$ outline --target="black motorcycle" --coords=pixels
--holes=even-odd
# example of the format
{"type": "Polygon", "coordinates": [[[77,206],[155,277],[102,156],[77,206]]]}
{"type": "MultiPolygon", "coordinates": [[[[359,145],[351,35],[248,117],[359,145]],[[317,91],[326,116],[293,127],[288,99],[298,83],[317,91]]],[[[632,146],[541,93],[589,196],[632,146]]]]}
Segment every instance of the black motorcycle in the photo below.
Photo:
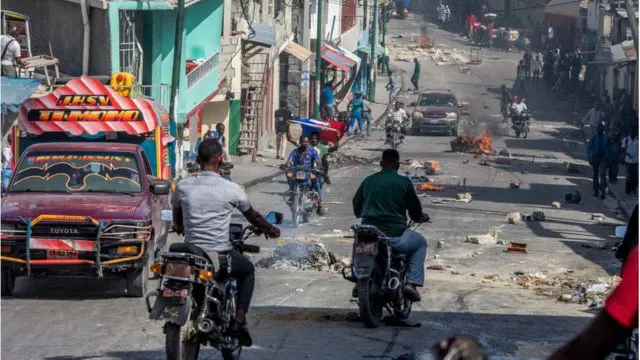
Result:
{"type": "Polygon", "coordinates": [[[280,167],[285,171],[287,178],[294,182],[293,191],[289,190],[284,195],[285,199],[291,210],[293,225],[297,227],[300,223],[308,223],[310,216],[318,207],[318,203],[319,195],[312,186],[312,175],[318,182],[324,175],[323,171],[313,170],[303,166],[287,167],[285,164],[280,167]]]}
{"type": "Polygon", "coordinates": [[[385,143],[391,146],[392,149],[397,150],[404,139],[403,125],[399,120],[394,119],[392,115],[389,115],[385,123],[386,141],[385,143]]]}
{"type": "Polygon", "coordinates": [[[515,132],[516,137],[518,137],[522,134],[525,139],[528,137],[530,120],[528,112],[524,111],[520,114],[512,114],[512,128],[515,132]]]}
{"type": "MultiPolygon", "coordinates": [[[[230,331],[235,322],[237,289],[236,280],[229,275],[233,266],[230,255],[219,257],[220,267],[216,273],[212,259],[200,248],[192,244],[184,243],[174,243],[151,267],[151,271],[159,278],[157,290],[146,295],[145,300],[151,320],[165,320],[164,326],[166,358],[170,360],[197,360],[201,345],[209,345],[221,351],[224,360],[236,360],[240,358],[242,347],[230,331]],[[156,297],[152,306],[151,297],[156,297]]],[[[252,226],[244,227],[240,224],[230,224],[230,239],[236,252],[259,253],[260,246],[243,244],[245,240],[252,235],[260,235],[259,231],[252,226]]],[[[270,223],[279,225],[282,221],[282,214],[271,212],[264,218],[270,223]]]]}
{"type": "MultiPolygon", "coordinates": [[[[352,259],[351,275],[347,274],[348,268],[343,269],[342,274],[345,279],[357,284],[357,293],[352,294],[357,297],[360,318],[366,327],[375,328],[379,326],[383,313],[383,309],[387,310],[392,317],[399,321],[403,321],[409,318],[412,307],[412,302],[404,297],[404,289],[406,285],[408,265],[406,255],[394,253],[390,245],[390,239],[374,226],[354,224],[351,229],[355,232],[352,259]]],[[[410,222],[409,227],[414,223],[410,222]]]]}

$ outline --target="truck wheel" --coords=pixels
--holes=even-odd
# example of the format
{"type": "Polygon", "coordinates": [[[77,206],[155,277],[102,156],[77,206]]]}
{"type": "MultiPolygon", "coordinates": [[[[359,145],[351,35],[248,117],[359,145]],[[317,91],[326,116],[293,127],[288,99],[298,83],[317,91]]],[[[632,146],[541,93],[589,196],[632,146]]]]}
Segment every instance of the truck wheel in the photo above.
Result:
{"type": "Polygon", "coordinates": [[[148,286],[150,260],[153,255],[153,251],[147,255],[142,267],[136,269],[132,269],[127,272],[126,279],[126,289],[128,297],[142,297],[146,294],[148,286]]]}
{"type": "Polygon", "coordinates": [[[1,286],[1,296],[12,296],[15,285],[15,281],[16,277],[14,272],[10,269],[1,269],[1,280],[0,278],[1,286]]]}

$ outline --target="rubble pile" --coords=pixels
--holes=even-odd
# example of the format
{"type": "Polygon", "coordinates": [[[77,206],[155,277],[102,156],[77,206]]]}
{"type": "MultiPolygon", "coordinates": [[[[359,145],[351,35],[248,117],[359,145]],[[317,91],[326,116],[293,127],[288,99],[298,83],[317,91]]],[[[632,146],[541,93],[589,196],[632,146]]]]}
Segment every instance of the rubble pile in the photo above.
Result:
{"type": "Polygon", "coordinates": [[[328,162],[337,168],[345,167],[357,165],[367,165],[374,164],[379,160],[375,159],[371,159],[339,152],[333,152],[327,156],[328,162]]]}
{"type": "Polygon", "coordinates": [[[426,58],[435,62],[436,65],[444,65],[448,64],[463,65],[469,64],[470,62],[469,58],[465,55],[465,50],[459,50],[455,48],[449,49],[433,46],[433,42],[427,37],[422,37],[417,42],[417,44],[412,43],[408,44],[395,44],[394,47],[400,49],[395,59],[397,61],[411,62],[415,58],[426,58]]]}
{"type": "Polygon", "coordinates": [[[349,259],[340,259],[334,254],[326,249],[323,243],[313,242],[308,244],[300,244],[296,243],[286,244],[275,249],[273,256],[259,260],[256,264],[257,267],[272,269],[283,270],[332,270],[341,271],[345,266],[349,266],[349,259]]]}
{"type": "Polygon", "coordinates": [[[487,134],[483,134],[472,137],[465,135],[461,135],[451,141],[450,146],[451,144],[452,151],[457,152],[463,152],[477,154],[485,154],[487,155],[493,152],[492,146],[493,140],[491,136],[487,134]]]}

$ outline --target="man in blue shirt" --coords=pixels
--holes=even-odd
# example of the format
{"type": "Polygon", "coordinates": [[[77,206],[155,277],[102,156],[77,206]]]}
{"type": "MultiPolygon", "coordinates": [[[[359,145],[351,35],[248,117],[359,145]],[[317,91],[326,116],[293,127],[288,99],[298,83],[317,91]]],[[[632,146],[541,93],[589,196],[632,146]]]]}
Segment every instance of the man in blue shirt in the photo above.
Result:
{"type": "Polygon", "coordinates": [[[597,133],[589,140],[587,158],[593,169],[593,182],[594,196],[598,196],[600,191],[602,200],[606,197],[607,178],[607,170],[609,159],[611,142],[609,136],[604,132],[605,128],[604,123],[599,123],[597,129],[597,133]]]}
{"type": "MultiPolygon", "coordinates": [[[[308,136],[302,135],[300,138],[298,147],[291,152],[286,164],[287,168],[300,167],[304,167],[310,171],[319,167],[321,161],[317,150],[310,146],[310,140],[308,136]]],[[[321,186],[315,174],[311,173],[309,176],[311,181],[311,188],[315,190],[318,194],[318,207],[317,211],[319,215],[323,215],[322,201],[323,199],[321,186]]],[[[290,200],[293,204],[293,191],[296,183],[295,180],[295,172],[290,172],[288,170],[286,174],[290,190],[291,196],[290,200]]]]}
{"type": "Polygon", "coordinates": [[[331,82],[326,82],[321,91],[321,105],[322,112],[321,116],[323,120],[324,119],[331,118],[335,116],[334,105],[335,98],[334,97],[334,90],[331,82]]]}

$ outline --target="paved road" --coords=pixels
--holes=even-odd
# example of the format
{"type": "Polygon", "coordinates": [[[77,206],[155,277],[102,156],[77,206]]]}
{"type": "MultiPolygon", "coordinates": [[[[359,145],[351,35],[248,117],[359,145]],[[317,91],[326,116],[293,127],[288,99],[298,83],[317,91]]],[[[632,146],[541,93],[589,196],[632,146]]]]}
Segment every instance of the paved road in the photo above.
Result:
{"type": "MultiPolygon", "coordinates": [[[[500,84],[509,82],[515,69],[509,70],[519,55],[486,51],[483,64],[471,68],[471,74],[462,74],[456,65],[437,66],[427,60],[423,61],[422,88],[451,88],[461,100],[469,102],[471,115],[466,129],[486,128],[494,134],[496,149],[507,148],[516,155],[509,164],[480,165],[472,155],[449,153],[449,137],[410,137],[401,150],[402,158],[441,161],[445,175],[432,178],[451,189],[422,199],[434,222],[420,230],[429,238],[428,264],[443,264],[443,271],[428,270],[422,304],[416,307],[412,319],[422,325],[418,328],[393,328],[365,329],[353,319],[355,305],[349,298],[351,286],[335,273],[314,271],[282,271],[258,269],[257,282],[250,322],[256,346],[246,350],[246,359],[348,359],[370,358],[392,359],[408,353],[427,360],[426,351],[439,338],[456,333],[470,334],[478,337],[493,354],[516,360],[542,357],[585,325],[591,316],[584,306],[559,303],[554,299],[514,285],[510,278],[514,271],[543,272],[549,277],[571,270],[574,278],[593,279],[615,273],[618,265],[609,251],[582,247],[584,243],[601,244],[609,238],[614,228],[596,224],[590,219],[589,212],[603,212],[602,202],[589,196],[590,181],[583,175],[567,174],[563,162],[582,155],[583,145],[570,137],[574,130],[548,111],[544,94],[531,94],[530,103],[537,109],[534,130],[527,140],[500,135],[497,93],[500,84]],[[499,227],[501,239],[528,242],[529,255],[504,254],[502,246],[464,244],[465,235],[487,232],[489,227],[499,227]],[[505,215],[512,211],[529,212],[541,208],[547,215],[547,222],[505,225],[505,215]],[[471,203],[433,204],[435,197],[453,198],[461,190],[455,188],[464,178],[473,198],[471,203]],[[572,189],[580,189],[585,195],[581,204],[552,209],[550,204],[572,189]],[[507,188],[513,179],[523,182],[519,190],[507,188]],[[444,241],[444,247],[438,248],[437,241],[444,241]]],[[[18,282],[15,297],[2,300],[2,356],[6,359],[40,359],[63,360],[96,359],[163,359],[163,339],[161,324],[148,321],[142,300],[121,298],[122,283],[87,280],[43,279],[18,282]]],[[[333,184],[327,188],[328,214],[296,229],[285,223],[281,241],[251,240],[264,246],[262,257],[284,242],[322,241],[340,256],[349,256],[350,242],[340,236],[354,221],[350,205],[352,195],[363,178],[376,171],[376,162],[382,148],[381,133],[377,132],[368,140],[350,144],[348,152],[371,159],[371,163],[333,170],[333,184]]],[[[280,195],[286,186],[282,176],[248,190],[254,206],[261,211],[276,210],[289,215],[280,195]]],[[[442,46],[464,48],[460,38],[415,19],[390,22],[390,34],[427,32],[442,46]]],[[[393,68],[410,71],[411,63],[392,62],[393,68]]],[[[212,349],[201,357],[207,359],[219,358],[212,349]]]]}

